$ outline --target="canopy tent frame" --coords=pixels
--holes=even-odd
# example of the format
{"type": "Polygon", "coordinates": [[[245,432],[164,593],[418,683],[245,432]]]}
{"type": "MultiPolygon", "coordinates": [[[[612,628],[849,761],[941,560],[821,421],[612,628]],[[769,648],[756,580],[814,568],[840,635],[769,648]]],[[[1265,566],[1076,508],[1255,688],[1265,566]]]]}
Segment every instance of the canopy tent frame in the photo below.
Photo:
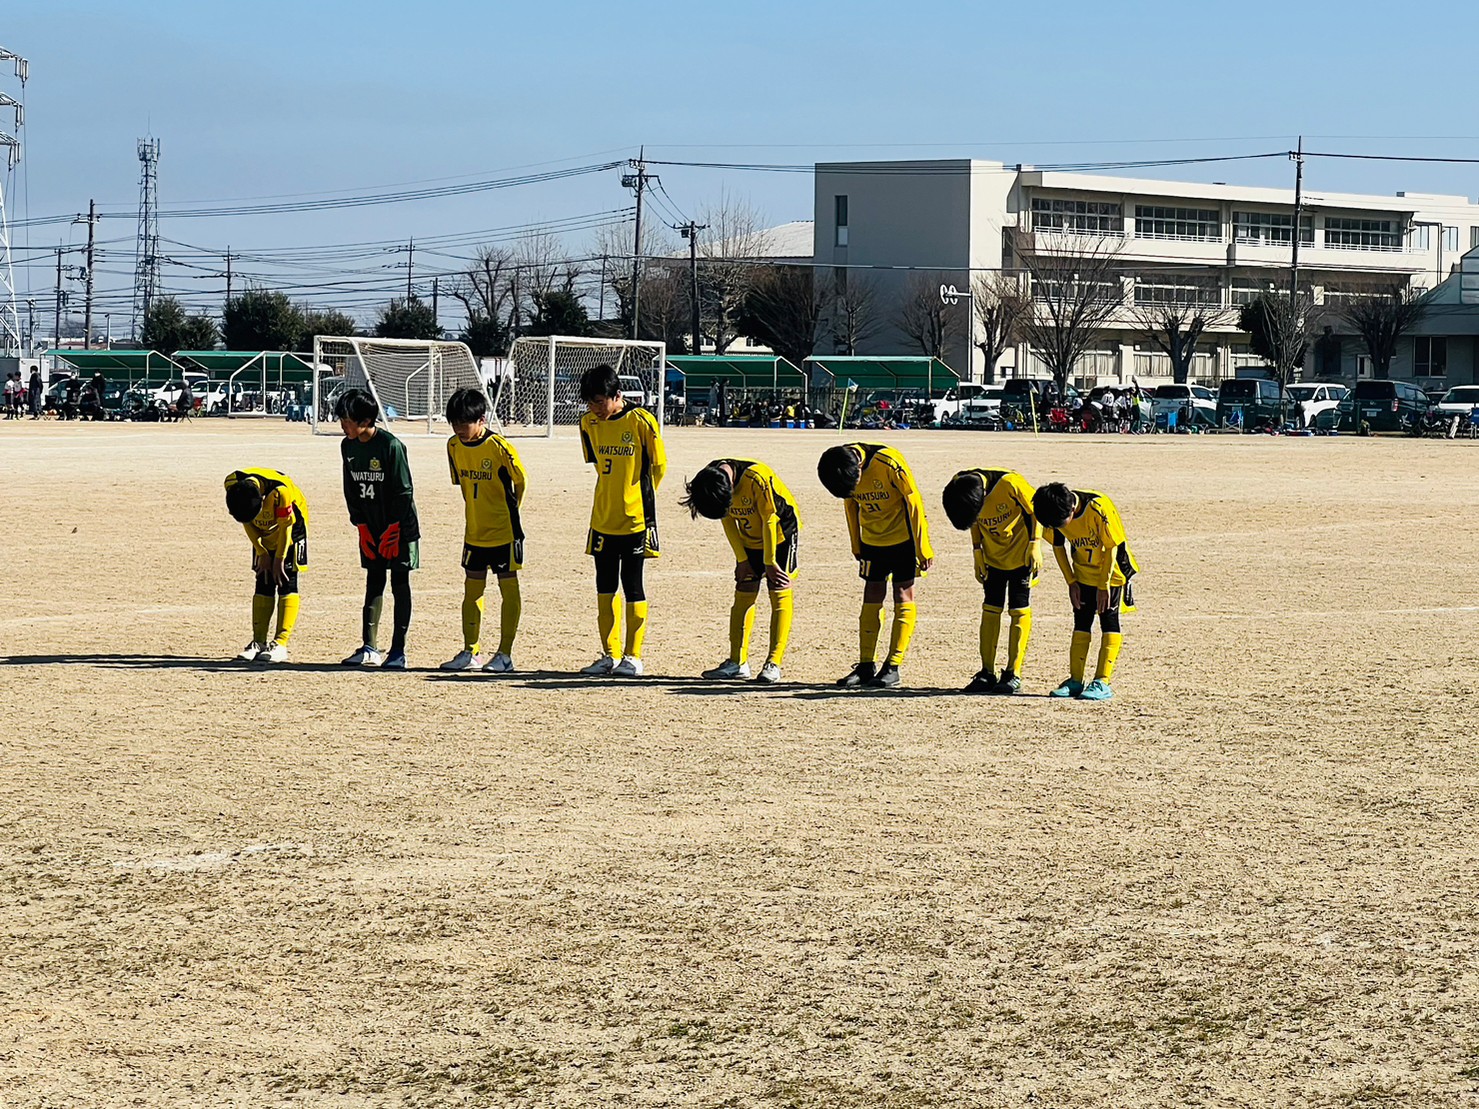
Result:
{"type": "Polygon", "coordinates": [[[669,370],[680,372],[687,383],[706,388],[716,381],[738,377],[737,387],[744,389],[768,389],[775,392],[793,388],[804,394],[809,386],[805,373],[783,357],[774,355],[669,355],[666,360],[669,370]]]}
{"type": "Polygon", "coordinates": [[[959,384],[959,375],[940,359],[926,356],[833,356],[822,355],[808,357],[804,363],[814,387],[820,387],[822,374],[831,379],[833,388],[846,388],[852,384],[862,391],[923,389],[926,396],[931,396],[935,390],[953,388],[959,384]]]}

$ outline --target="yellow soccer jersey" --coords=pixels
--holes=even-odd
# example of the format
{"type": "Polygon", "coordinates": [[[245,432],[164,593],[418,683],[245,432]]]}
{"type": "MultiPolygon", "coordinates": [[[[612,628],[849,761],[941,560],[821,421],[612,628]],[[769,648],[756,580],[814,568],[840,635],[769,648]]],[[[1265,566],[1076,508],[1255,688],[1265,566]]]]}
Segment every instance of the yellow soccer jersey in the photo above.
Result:
{"type": "Polygon", "coordinates": [[[627,404],[612,418],[602,419],[588,412],[580,420],[580,431],[585,460],[596,467],[597,479],[590,524],[594,531],[610,535],[633,535],[642,533],[656,524],[656,491],[665,473],[666,456],[657,422],[651,411],[627,404]]]}
{"type": "Polygon", "coordinates": [[[255,550],[266,555],[285,558],[294,543],[294,532],[300,523],[305,532],[309,521],[308,505],[303,493],[288,476],[278,471],[264,468],[248,468],[232,472],[224,481],[228,490],[243,480],[254,479],[263,490],[262,506],[257,516],[243,526],[255,550]]]}
{"type": "Polygon", "coordinates": [[[1066,580],[1101,589],[1121,586],[1139,569],[1128,549],[1127,537],[1119,513],[1108,497],[1096,491],[1075,490],[1078,503],[1075,513],[1060,529],[1045,529],[1066,580]]]}
{"type": "Polygon", "coordinates": [[[911,472],[902,455],[895,449],[875,444],[856,443],[850,445],[864,452],[860,479],[853,493],[844,503],[854,556],[861,556],[861,543],[879,547],[913,542],[918,559],[932,559],[934,555],[929,539],[923,502],[911,472]]]}
{"type": "Polygon", "coordinates": [[[725,532],[738,561],[747,561],[746,550],[762,550],[764,566],[777,565],[777,548],[782,540],[795,537],[801,525],[795,497],[771,468],[753,460],[725,459],[735,472],[731,507],[723,522],[725,532]]]}
{"type": "Polygon", "coordinates": [[[452,483],[460,487],[465,503],[465,544],[478,547],[500,547],[524,538],[520,515],[520,508],[527,484],[527,475],[515,450],[507,440],[491,431],[486,433],[472,445],[464,444],[456,434],[448,439],[447,450],[452,483]]]}
{"type": "Polygon", "coordinates": [[[976,469],[961,473],[979,475],[983,481],[985,496],[981,510],[970,529],[977,578],[984,582],[987,569],[1016,570],[1026,566],[1032,542],[1042,538],[1042,529],[1032,514],[1032,500],[1035,490],[1020,474],[1011,471],[976,469]]]}

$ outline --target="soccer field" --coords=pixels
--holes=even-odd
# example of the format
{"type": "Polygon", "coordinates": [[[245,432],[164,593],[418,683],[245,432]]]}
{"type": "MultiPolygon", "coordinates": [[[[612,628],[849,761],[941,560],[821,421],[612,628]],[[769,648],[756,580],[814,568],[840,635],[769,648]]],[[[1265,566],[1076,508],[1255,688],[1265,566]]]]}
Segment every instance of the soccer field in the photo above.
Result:
{"type": "Polygon", "coordinates": [[[939,562],[919,587],[919,626],[900,692],[841,693],[830,686],[855,660],[859,590],[841,507],[817,483],[815,460],[836,433],[673,429],[660,505],[664,557],[649,566],[648,678],[627,684],[570,675],[597,654],[593,578],[583,550],[592,478],[574,438],[518,442],[530,474],[523,624],[511,679],[436,672],[460,647],[462,509],[439,438],[407,437],[424,534],[407,673],[343,670],[336,661],[357,645],[362,576],[343,504],[337,442],[282,423],[199,421],[185,427],[0,424],[6,606],[0,664],[0,1105],[972,1106],[1455,1105],[1479,1102],[1479,926],[1474,826],[1479,814],[1475,625],[1479,618],[1479,444],[1445,441],[891,433],[924,488],[939,562]],[[948,527],[939,492],[954,470],[979,464],[1107,491],[1120,507],[1142,570],[1111,703],[1052,702],[1043,695],[1067,673],[1067,591],[1048,557],[1021,698],[954,695],[975,670],[979,601],[967,538],[948,527]],[[693,677],[724,657],[733,560],[719,526],[679,511],[682,480],[714,456],[765,459],[797,493],[804,523],[794,632],[783,686],[726,688],[693,677]],[[309,497],[311,563],[290,664],[268,671],[227,661],[250,637],[249,545],[221,501],[224,474],[245,465],[285,469],[309,497]]]}

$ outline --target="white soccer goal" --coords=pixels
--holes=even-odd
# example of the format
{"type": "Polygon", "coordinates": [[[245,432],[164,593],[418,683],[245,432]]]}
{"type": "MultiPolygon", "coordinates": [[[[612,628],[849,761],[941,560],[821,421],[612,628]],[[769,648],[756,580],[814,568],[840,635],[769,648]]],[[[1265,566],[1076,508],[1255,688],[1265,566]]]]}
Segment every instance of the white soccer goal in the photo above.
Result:
{"type": "Polygon", "coordinates": [[[575,427],[587,408],[579,396],[579,383],[583,372],[604,363],[612,366],[623,380],[623,391],[630,401],[650,408],[662,423],[665,409],[665,343],[657,342],[561,336],[517,338],[498,376],[492,407],[496,422],[503,434],[555,436],[556,426],[575,427]]]}
{"type": "Polygon", "coordinates": [[[387,423],[411,421],[424,423],[426,433],[437,433],[437,423],[444,420],[446,401],[456,389],[466,387],[487,391],[476,361],[466,344],[447,341],[318,336],[314,337],[313,384],[310,422],[314,433],[339,433],[339,426],[333,415],[334,401],[347,388],[367,389],[375,398],[387,423]]]}

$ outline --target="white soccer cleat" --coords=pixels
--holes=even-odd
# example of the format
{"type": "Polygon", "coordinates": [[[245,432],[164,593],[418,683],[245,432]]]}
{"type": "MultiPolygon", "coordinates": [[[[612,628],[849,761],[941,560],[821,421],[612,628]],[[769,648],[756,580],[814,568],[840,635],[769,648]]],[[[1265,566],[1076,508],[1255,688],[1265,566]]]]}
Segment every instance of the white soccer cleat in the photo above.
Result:
{"type": "Polygon", "coordinates": [[[500,652],[494,654],[483,668],[484,672],[499,674],[507,674],[515,672],[511,657],[507,654],[500,652]]]}
{"type": "Polygon", "coordinates": [[[267,644],[255,641],[250,643],[236,656],[238,660],[245,661],[256,661],[259,655],[267,648],[267,644]]]}
{"type": "Polygon", "coordinates": [[[614,668],[611,672],[612,676],[621,677],[638,677],[643,675],[643,665],[640,658],[624,657],[614,668]]]}
{"type": "Polygon", "coordinates": [[[762,667],[756,678],[757,682],[768,684],[776,684],[781,680],[782,674],[781,667],[773,661],[767,661],[762,667]]]}
{"type": "Polygon", "coordinates": [[[702,672],[701,677],[710,680],[742,680],[750,678],[751,672],[747,663],[740,663],[727,659],[718,666],[702,672]]]}
{"type": "Polygon", "coordinates": [[[273,642],[257,654],[255,661],[264,664],[275,664],[287,661],[288,657],[288,650],[285,644],[273,642]]]}
{"type": "Polygon", "coordinates": [[[442,671],[464,671],[483,668],[484,659],[479,655],[464,649],[451,659],[439,665],[442,671]]]}
{"type": "Polygon", "coordinates": [[[617,662],[609,655],[602,655],[591,664],[580,669],[579,674],[593,676],[610,676],[616,668],[617,662]]]}
{"type": "Polygon", "coordinates": [[[382,665],[382,656],[377,649],[365,645],[359,648],[347,657],[341,660],[341,664],[348,667],[378,667],[382,665]]]}

